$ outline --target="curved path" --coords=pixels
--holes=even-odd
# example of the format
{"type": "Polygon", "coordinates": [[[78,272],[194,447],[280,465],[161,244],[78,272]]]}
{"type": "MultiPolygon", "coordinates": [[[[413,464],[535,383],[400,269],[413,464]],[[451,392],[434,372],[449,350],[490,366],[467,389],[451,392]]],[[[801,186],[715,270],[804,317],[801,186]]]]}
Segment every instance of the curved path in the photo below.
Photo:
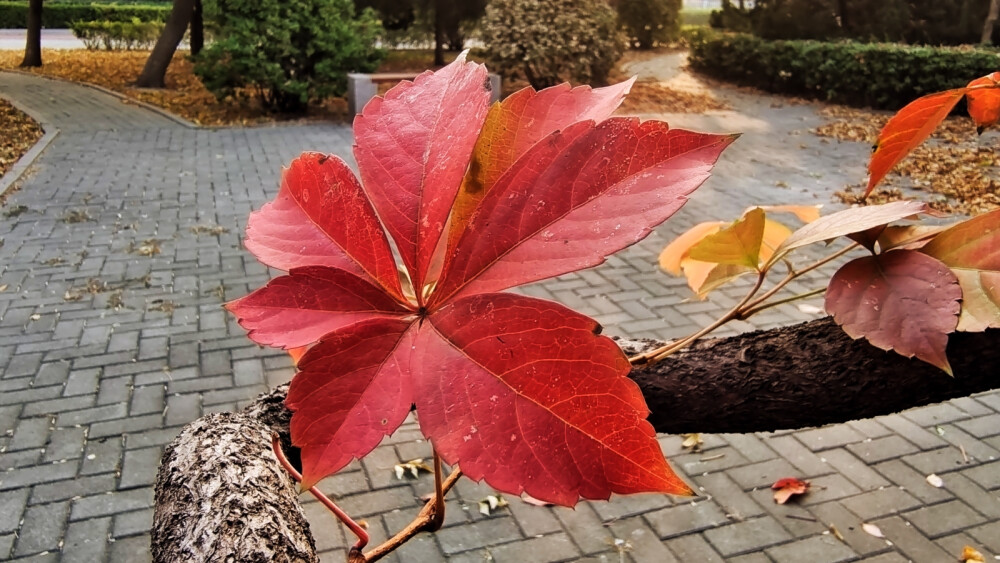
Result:
{"type": "MultiPolygon", "coordinates": [[[[352,137],[347,126],[325,125],[194,129],[83,86],[0,72],[0,94],[60,131],[5,205],[0,216],[0,448],[0,560],[141,562],[147,559],[153,480],[161,449],[184,424],[207,412],[231,409],[292,374],[285,354],[255,347],[219,304],[263,284],[270,275],[239,244],[247,214],[275,195],[281,167],[305,148],[349,156],[352,137]],[[229,229],[216,234],[196,233],[192,227],[229,229]]],[[[399,561],[670,561],[947,561],[955,558],[965,543],[1000,552],[1000,451],[1000,394],[988,394],[878,419],[791,433],[706,436],[704,453],[681,452],[678,437],[660,438],[673,463],[707,496],[691,503],[653,494],[579,505],[576,510],[532,507],[512,498],[509,508],[484,518],[476,505],[490,491],[469,481],[461,482],[442,532],[418,537],[393,557],[399,561]],[[812,479],[815,489],[799,506],[775,507],[765,485],[790,474],[812,479]],[[860,532],[862,520],[878,524],[893,545],[860,532]],[[923,478],[933,471],[944,477],[945,488],[930,487],[923,478]],[[831,523],[846,537],[843,543],[826,532],[831,523]]],[[[734,217],[752,203],[829,202],[831,192],[862,177],[865,146],[824,141],[807,132],[821,121],[812,105],[776,107],[778,99],[723,93],[738,110],[699,116],[667,116],[674,124],[746,134],[724,157],[715,176],[682,211],[647,240],[594,269],[526,288],[527,293],[556,299],[602,320],[609,333],[641,337],[675,338],[706,322],[741,295],[737,287],[706,302],[690,302],[683,282],[656,272],[656,255],[669,238],[699,221],[734,217]]],[[[368,457],[322,484],[350,513],[368,520],[376,541],[411,517],[418,508],[415,499],[431,486],[426,475],[417,481],[396,481],[393,464],[431,454],[410,422],[368,457]]],[[[347,539],[315,502],[307,504],[326,561],[342,561],[347,539]]],[[[771,326],[811,318],[791,305],[729,330],[771,326]]]]}

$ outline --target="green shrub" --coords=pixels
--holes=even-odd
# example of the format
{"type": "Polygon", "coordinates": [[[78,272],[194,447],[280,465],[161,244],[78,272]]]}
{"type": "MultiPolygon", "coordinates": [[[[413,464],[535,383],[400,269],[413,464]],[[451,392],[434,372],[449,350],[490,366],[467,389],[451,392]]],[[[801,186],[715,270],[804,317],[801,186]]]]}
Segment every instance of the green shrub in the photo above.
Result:
{"type": "Polygon", "coordinates": [[[629,35],[633,46],[640,49],[650,49],[658,45],[672,42],[678,40],[680,29],[680,11],[683,0],[616,0],[612,3],[618,14],[619,20],[629,35]]]}
{"type": "Polygon", "coordinates": [[[102,48],[106,50],[118,50],[149,49],[154,45],[164,26],[163,22],[158,21],[144,22],[134,18],[131,22],[104,21],[76,22],[71,23],[71,29],[75,36],[83,42],[87,49],[94,50],[102,48]]]}
{"type": "Polygon", "coordinates": [[[205,3],[206,19],[213,22],[214,41],[202,51],[195,61],[194,71],[208,89],[220,98],[236,95],[241,88],[253,89],[267,108],[286,113],[303,113],[310,103],[345,93],[347,72],[373,72],[384,56],[384,52],[374,46],[382,28],[373,11],[365,10],[356,18],[351,0],[261,0],[257,2],[238,0],[215,0],[205,3]]]}
{"type": "Polygon", "coordinates": [[[496,70],[509,78],[524,76],[536,90],[569,80],[597,85],[606,84],[609,73],[623,53],[627,39],[619,28],[614,10],[603,0],[492,0],[488,5],[481,31],[488,55],[496,70]]]}
{"type": "MultiPolygon", "coordinates": [[[[70,28],[74,21],[129,21],[136,19],[143,21],[164,21],[169,14],[170,5],[128,5],[92,4],[65,4],[45,2],[42,17],[42,26],[46,28],[70,28]]],[[[0,28],[13,28],[22,29],[27,27],[28,2],[20,2],[0,1],[0,28]]]]}
{"type": "Polygon", "coordinates": [[[946,2],[939,0],[758,0],[750,14],[753,21],[753,31],[759,36],[770,39],[820,39],[851,38],[866,41],[903,41],[916,44],[949,45],[978,43],[989,6],[990,0],[954,0],[946,2]]]}
{"type": "Polygon", "coordinates": [[[777,93],[814,98],[851,105],[895,110],[916,98],[929,93],[964,86],[970,79],[988,74],[1000,68],[1000,52],[967,48],[921,47],[873,43],[766,40],[746,34],[703,33],[689,38],[690,44],[689,62],[693,68],[717,78],[777,93]]]}
{"type": "Polygon", "coordinates": [[[743,9],[731,4],[724,4],[721,9],[712,11],[709,16],[708,21],[709,26],[715,29],[723,29],[731,31],[748,32],[752,31],[753,21],[753,15],[755,12],[751,9],[743,9]]]}

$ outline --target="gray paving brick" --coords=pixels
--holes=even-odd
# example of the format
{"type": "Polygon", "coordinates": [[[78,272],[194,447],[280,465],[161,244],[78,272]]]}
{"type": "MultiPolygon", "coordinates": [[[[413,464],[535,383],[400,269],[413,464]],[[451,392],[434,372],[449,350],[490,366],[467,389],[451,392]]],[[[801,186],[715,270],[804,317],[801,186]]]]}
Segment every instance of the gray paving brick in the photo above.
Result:
{"type": "Polygon", "coordinates": [[[719,555],[704,538],[700,535],[695,534],[678,537],[665,542],[669,549],[676,555],[678,560],[686,562],[689,561],[696,561],[710,563],[721,563],[723,560],[719,555]]]}
{"type": "Polygon", "coordinates": [[[103,560],[107,547],[106,539],[110,530],[111,518],[96,518],[70,523],[67,528],[64,541],[62,561],[68,563],[90,563],[103,560]]]}
{"type": "Polygon", "coordinates": [[[122,456],[123,442],[121,438],[112,438],[108,437],[98,438],[91,436],[85,447],[81,470],[81,474],[86,475],[111,472],[119,471],[122,456]]]}
{"type": "Polygon", "coordinates": [[[662,561],[666,563],[673,563],[678,561],[666,546],[660,540],[655,533],[645,522],[642,518],[629,518],[612,522],[609,527],[617,542],[624,541],[623,547],[631,560],[636,562],[651,561],[662,561]]]}
{"type": "Polygon", "coordinates": [[[791,435],[770,437],[766,440],[767,444],[801,472],[801,476],[810,477],[830,472],[830,467],[817,456],[799,442],[791,435]]]}
{"type": "Polygon", "coordinates": [[[69,513],[69,502],[63,502],[29,506],[23,517],[23,523],[20,528],[15,549],[15,556],[24,556],[45,551],[57,551],[62,538],[67,517],[69,513]]]}
{"type": "Polygon", "coordinates": [[[707,530],[703,534],[709,542],[721,555],[726,556],[736,555],[750,551],[765,548],[772,545],[790,540],[792,536],[772,517],[762,517],[728,525],[724,527],[707,530]]]}
{"type": "Polygon", "coordinates": [[[886,488],[865,493],[842,500],[841,502],[847,509],[856,514],[863,520],[867,521],[904,511],[920,506],[920,502],[906,491],[896,487],[888,487],[886,488]]]}
{"type": "Polygon", "coordinates": [[[809,511],[816,516],[817,520],[827,527],[834,527],[841,535],[848,546],[857,553],[861,555],[868,555],[884,551],[887,546],[884,539],[877,538],[865,532],[861,527],[864,522],[859,516],[849,511],[840,502],[835,501],[809,506],[809,511]]]}
{"type": "Polygon", "coordinates": [[[12,440],[8,446],[8,450],[13,451],[22,449],[37,448],[43,447],[49,438],[51,422],[51,418],[47,416],[40,416],[31,418],[24,418],[20,420],[13,434],[12,440]]]}
{"type": "Polygon", "coordinates": [[[150,540],[148,535],[143,536],[133,536],[118,540],[110,545],[110,552],[108,558],[109,563],[145,563],[152,560],[150,549],[150,540]]]}
{"type": "Polygon", "coordinates": [[[967,533],[980,543],[987,549],[996,553],[1000,553],[1000,522],[994,521],[967,530],[967,533]]]}
{"type": "Polygon", "coordinates": [[[558,507],[552,509],[554,513],[582,553],[589,554],[606,551],[608,546],[613,544],[614,540],[607,528],[605,528],[590,503],[580,503],[573,509],[558,507]]]}
{"type": "Polygon", "coordinates": [[[31,490],[30,502],[34,504],[65,500],[76,497],[87,496],[113,490],[117,481],[116,474],[107,474],[79,477],[58,481],[54,481],[36,485],[31,490]]]}
{"type": "Polygon", "coordinates": [[[133,388],[129,412],[132,415],[155,413],[162,413],[165,407],[164,394],[165,396],[165,386],[161,385],[151,385],[133,388]]]}
{"type": "Polygon", "coordinates": [[[67,396],[93,394],[97,392],[99,384],[100,368],[87,368],[85,369],[74,369],[68,374],[63,394],[67,396]]]}
{"type": "Polygon", "coordinates": [[[845,449],[839,448],[823,451],[823,458],[834,468],[862,490],[869,490],[891,485],[889,481],[845,449]]]}
{"type": "Polygon", "coordinates": [[[715,473],[695,478],[697,489],[720,507],[728,518],[738,521],[746,518],[763,514],[764,510],[737,484],[725,473],[715,473]]]}
{"type": "Polygon", "coordinates": [[[904,514],[905,519],[914,525],[926,535],[933,538],[983,523],[986,519],[963,502],[956,500],[935,505],[922,507],[916,510],[904,514]]]}
{"type": "Polygon", "coordinates": [[[847,445],[847,449],[867,464],[871,464],[890,459],[917,452],[918,448],[898,435],[890,435],[885,437],[868,440],[861,442],[847,445]]]}
{"type": "Polygon", "coordinates": [[[877,417],[875,420],[892,430],[903,438],[924,450],[943,446],[947,443],[936,434],[927,430],[905,418],[899,415],[889,415],[891,416],[877,417]]]}
{"type": "Polygon", "coordinates": [[[119,485],[122,489],[146,485],[150,485],[154,483],[162,452],[159,447],[127,450],[124,455],[120,484],[119,485]]]}
{"type": "Polygon", "coordinates": [[[1000,461],[997,461],[977,467],[964,470],[962,474],[971,479],[981,486],[986,489],[992,490],[1000,488],[1000,461]]]}
{"type": "Polygon", "coordinates": [[[5,559],[9,558],[12,550],[14,542],[16,538],[14,534],[4,534],[0,535],[0,557],[5,559]]]}
{"type": "Polygon", "coordinates": [[[955,422],[955,425],[976,438],[984,438],[1000,434],[1000,414],[994,413],[984,416],[980,416],[976,418],[955,422]]]}
{"type": "Polygon", "coordinates": [[[90,519],[141,509],[150,508],[153,504],[153,489],[149,487],[129,490],[110,492],[81,498],[74,500],[70,516],[71,521],[90,519]]]}
{"type": "Polygon", "coordinates": [[[28,499],[29,490],[23,489],[0,492],[0,533],[4,534],[16,531],[18,527],[28,499]]]}
{"type": "Polygon", "coordinates": [[[719,526],[728,523],[728,519],[721,509],[711,501],[704,501],[680,504],[644,514],[644,516],[660,538],[668,538],[719,526]]]}
{"type": "MultiPolygon", "coordinates": [[[[123,537],[130,536],[148,534],[153,522],[153,509],[146,509],[137,511],[118,514],[113,517],[112,532],[112,537],[119,539],[123,537]]],[[[332,531],[328,529],[317,535],[327,535],[332,531]]]]}
{"type": "Polygon", "coordinates": [[[89,435],[91,439],[114,436],[136,432],[140,432],[160,428],[163,426],[163,416],[160,414],[151,414],[95,423],[91,425],[89,435]]]}
{"type": "Polygon", "coordinates": [[[832,536],[816,536],[791,543],[766,549],[766,553],[777,563],[791,563],[808,561],[815,563],[834,563],[853,560],[857,554],[849,547],[832,536]]]}
{"type": "MultiPolygon", "coordinates": [[[[481,548],[488,545],[506,542],[521,539],[521,534],[513,520],[509,518],[495,518],[469,524],[465,526],[444,528],[436,533],[439,544],[446,555],[481,548]]],[[[393,489],[389,489],[378,493],[391,492],[393,489]]]]}
{"type": "Polygon", "coordinates": [[[815,429],[797,432],[796,436],[805,446],[814,451],[820,451],[862,441],[866,438],[849,426],[845,425],[833,425],[815,429]]]}
{"type": "Polygon", "coordinates": [[[62,463],[57,463],[28,467],[17,468],[0,474],[0,490],[5,490],[29,486],[50,481],[65,479],[74,476],[77,472],[80,463],[74,461],[69,461],[62,463]]]}
{"type": "Polygon", "coordinates": [[[970,466],[964,459],[961,452],[958,448],[948,447],[917,453],[902,457],[901,460],[912,467],[917,471],[924,474],[936,473],[941,474],[962,469],[970,466]]]}
{"type": "Polygon", "coordinates": [[[898,516],[894,516],[885,519],[877,520],[873,522],[883,533],[888,540],[893,542],[895,548],[912,561],[946,561],[954,559],[955,555],[949,554],[924,536],[915,528],[898,516]]]}
{"type": "Polygon", "coordinates": [[[969,414],[948,403],[939,403],[939,404],[913,409],[905,412],[901,415],[920,426],[927,427],[935,425],[940,425],[968,418],[969,414]]]}
{"type": "Polygon", "coordinates": [[[776,481],[782,478],[797,475],[798,471],[786,459],[776,459],[729,469],[726,473],[744,489],[759,487],[768,487],[776,481]]]}
{"type": "Polygon", "coordinates": [[[508,562],[539,561],[539,563],[546,562],[571,561],[578,558],[579,553],[569,537],[564,533],[557,533],[499,545],[490,548],[493,559],[499,563],[508,562]]]}
{"type": "Polygon", "coordinates": [[[602,520],[606,522],[636,515],[660,508],[670,506],[674,503],[668,495],[656,494],[643,494],[617,498],[615,502],[607,502],[593,503],[592,506],[602,520]]]}
{"type": "Polygon", "coordinates": [[[45,447],[44,461],[52,462],[67,459],[77,458],[81,456],[83,452],[86,439],[85,429],[80,427],[72,427],[68,428],[58,428],[52,431],[49,441],[45,447]]]}

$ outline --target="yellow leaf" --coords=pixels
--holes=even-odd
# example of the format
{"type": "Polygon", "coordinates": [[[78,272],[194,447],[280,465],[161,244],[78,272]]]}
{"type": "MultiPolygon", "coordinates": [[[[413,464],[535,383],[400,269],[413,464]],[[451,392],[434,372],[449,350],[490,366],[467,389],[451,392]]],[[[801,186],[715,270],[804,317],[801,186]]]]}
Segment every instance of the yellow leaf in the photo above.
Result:
{"type": "Polygon", "coordinates": [[[659,257],[659,264],[662,269],[674,275],[681,275],[682,265],[682,260],[686,257],[689,250],[707,236],[718,232],[724,224],[723,222],[704,222],[693,227],[681,235],[664,248],[659,257]]]}
{"type": "Polygon", "coordinates": [[[961,557],[961,561],[964,563],[985,563],[985,558],[983,554],[970,546],[966,545],[963,549],[961,557]]]}
{"type": "Polygon", "coordinates": [[[759,264],[760,250],[764,234],[765,216],[764,210],[760,208],[754,208],[747,212],[738,220],[716,233],[707,236],[689,250],[688,255],[691,259],[719,264],[725,264],[743,266],[753,269],[757,269],[759,264]]]}

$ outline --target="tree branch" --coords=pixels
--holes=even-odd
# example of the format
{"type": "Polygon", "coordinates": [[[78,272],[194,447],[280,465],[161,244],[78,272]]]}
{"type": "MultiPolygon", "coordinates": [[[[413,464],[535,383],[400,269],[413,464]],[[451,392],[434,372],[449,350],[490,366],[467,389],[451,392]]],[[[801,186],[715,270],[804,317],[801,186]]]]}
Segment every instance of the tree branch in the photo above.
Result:
{"type": "MultiPolygon", "coordinates": [[[[656,364],[637,367],[631,375],[643,391],[652,413],[649,420],[659,432],[748,432],[813,426],[881,415],[1000,387],[995,368],[1000,364],[1000,330],[952,335],[947,353],[956,377],[952,378],[930,365],[879,350],[849,337],[828,318],[799,325],[704,342],[656,364]]],[[[189,425],[166,449],[157,479],[153,534],[153,560],[163,563],[186,560],[211,560],[232,552],[239,561],[317,561],[311,534],[296,501],[294,484],[281,467],[270,448],[270,432],[278,432],[293,464],[298,464],[298,451],[288,444],[290,412],[283,406],[287,385],[261,396],[241,414],[209,415],[189,425]]],[[[663,344],[659,342],[620,341],[631,355],[663,344]]]]}

